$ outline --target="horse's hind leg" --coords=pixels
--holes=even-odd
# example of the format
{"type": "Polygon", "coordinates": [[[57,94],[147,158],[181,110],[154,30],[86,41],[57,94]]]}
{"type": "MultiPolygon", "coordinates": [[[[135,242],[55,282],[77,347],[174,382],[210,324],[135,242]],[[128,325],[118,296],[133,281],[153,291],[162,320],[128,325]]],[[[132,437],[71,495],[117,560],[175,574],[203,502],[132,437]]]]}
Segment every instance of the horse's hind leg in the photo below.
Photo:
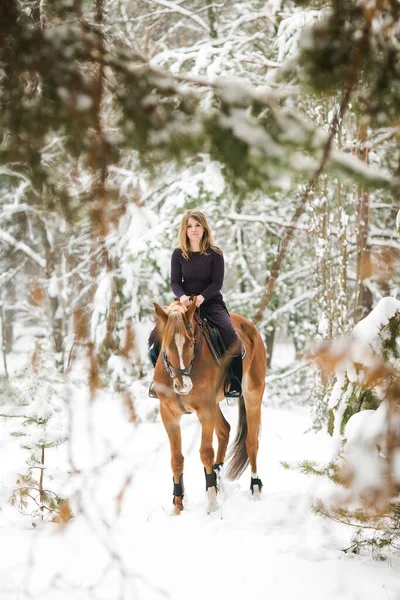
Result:
{"type": "Polygon", "coordinates": [[[180,418],[175,415],[167,408],[162,403],[160,407],[160,412],[163,423],[169,438],[171,454],[171,466],[173,473],[173,485],[174,483],[173,494],[174,514],[178,515],[183,509],[183,498],[184,494],[183,481],[183,474],[184,458],[182,452],[182,445],[180,423],[180,418]]]}
{"type": "Polygon", "coordinates": [[[219,469],[225,461],[225,457],[227,448],[229,442],[230,426],[223,414],[221,410],[219,405],[217,405],[216,410],[216,419],[215,430],[218,441],[218,446],[216,459],[214,467],[215,469],[219,469]]]}
{"type": "Polygon", "coordinates": [[[257,465],[257,459],[259,444],[259,433],[261,418],[261,407],[265,387],[266,365],[266,356],[265,349],[259,334],[255,332],[254,345],[254,352],[247,375],[244,396],[247,420],[247,428],[246,449],[251,468],[251,490],[254,498],[259,498],[262,486],[261,480],[258,476],[257,465]]]}
{"type": "Polygon", "coordinates": [[[246,448],[251,468],[251,490],[255,498],[259,498],[262,486],[261,480],[258,476],[257,465],[257,458],[259,446],[259,432],[261,420],[261,407],[262,393],[253,392],[245,395],[245,401],[247,421],[247,427],[246,448]]]}

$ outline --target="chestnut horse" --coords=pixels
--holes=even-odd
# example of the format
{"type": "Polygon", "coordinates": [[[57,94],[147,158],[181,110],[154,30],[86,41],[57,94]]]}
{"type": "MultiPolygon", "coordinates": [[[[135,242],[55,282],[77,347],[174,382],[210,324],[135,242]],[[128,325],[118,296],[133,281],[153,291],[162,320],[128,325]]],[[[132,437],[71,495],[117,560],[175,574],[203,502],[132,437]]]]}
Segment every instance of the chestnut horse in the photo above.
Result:
{"type": "MultiPolygon", "coordinates": [[[[224,398],[224,386],[227,364],[216,360],[204,338],[204,329],[195,317],[196,303],[195,297],[187,309],[179,302],[175,301],[166,310],[154,303],[161,349],[154,371],[154,386],[160,401],[160,414],[170,442],[174,488],[173,495],[174,513],[179,514],[183,508],[183,481],[184,459],[182,452],[180,421],[183,414],[196,412],[202,427],[200,457],[204,466],[208,499],[208,513],[218,509],[216,472],[224,464],[229,438],[230,426],[221,412],[219,404],[224,398]],[[213,445],[214,430],[219,441],[215,460],[213,445]]],[[[251,466],[251,489],[254,497],[260,497],[262,485],[257,470],[258,436],[261,417],[261,404],[265,386],[266,366],[266,352],[261,336],[253,324],[241,315],[231,313],[232,322],[245,348],[243,363],[243,393],[239,400],[239,419],[237,435],[231,451],[225,475],[229,479],[236,479],[243,473],[249,462],[251,466]]]]}

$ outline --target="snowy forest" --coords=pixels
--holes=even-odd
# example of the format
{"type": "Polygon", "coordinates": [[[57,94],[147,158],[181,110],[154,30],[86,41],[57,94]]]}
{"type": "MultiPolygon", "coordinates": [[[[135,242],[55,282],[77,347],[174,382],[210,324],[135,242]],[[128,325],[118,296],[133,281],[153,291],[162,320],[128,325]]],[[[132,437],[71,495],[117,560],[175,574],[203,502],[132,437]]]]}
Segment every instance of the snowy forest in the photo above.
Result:
{"type": "MultiPolygon", "coordinates": [[[[0,592],[6,600],[90,600],[143,600],[249,596],[289,599],[398,600],[400,560],[400,2],[394,0],[0,0],[0,525],[0,592]],[[268,368],[260,434],[260,475],[265,483],[260,502],[252,498],[245,479],[221,482],[219,517],[207,515],[203,474],[198,452],[200,431],[195,416],[183,418],[187,507],[179,517],[171,517],[172,485],[169,446],[160,418],[159,402],[147,395],[154,371],[148,355],[148,335],[155,322],[153,302],[168,306],[174,299],[170,286],[170,261],[184,210],[204,211],[225,260],[224,300],[230,311],[242,314],[255,324],[264,341],[268,368]]],[[[226,402],[221,408],[234,428],[238,406],[226,402]]]]}

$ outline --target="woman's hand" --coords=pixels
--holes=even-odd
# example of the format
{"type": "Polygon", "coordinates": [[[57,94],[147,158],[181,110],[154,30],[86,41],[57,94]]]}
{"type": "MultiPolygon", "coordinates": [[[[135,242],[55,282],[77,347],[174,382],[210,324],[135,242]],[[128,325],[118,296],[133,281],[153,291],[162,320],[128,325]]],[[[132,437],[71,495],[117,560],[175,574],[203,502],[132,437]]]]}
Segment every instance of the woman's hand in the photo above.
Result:
{"type": "Polygon", "coordinates": [[[188,307],[190,303],[190,299],[189,296],[185,295],[182,295],[179,300],[186,308],[188,307]]]}
{"type": "Polygon", "coordinates": [[[198,295],[196,301],[196,307],[198,308],[204,301],[205,300],[203,296],[202,295],[198,295]]]}

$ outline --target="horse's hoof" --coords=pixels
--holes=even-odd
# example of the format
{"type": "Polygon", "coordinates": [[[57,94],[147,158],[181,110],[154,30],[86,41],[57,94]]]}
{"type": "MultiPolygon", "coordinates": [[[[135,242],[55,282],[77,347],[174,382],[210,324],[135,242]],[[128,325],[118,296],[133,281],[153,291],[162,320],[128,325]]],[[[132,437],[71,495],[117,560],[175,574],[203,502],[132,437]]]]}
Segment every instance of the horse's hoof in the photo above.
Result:
{"type": "Polygon", "coordinates": [[[183,506],[182,498],[177,496],[175,496],[173,502],[173,508],[171,512],[172,515],[175,516],[179,516],[181,513],[184,507],[183,506]]]}
{"type": "Polygon", "coordinates": [[[208,511],[207,509],[208,514],[212,514],[219,510],[220,506],[217,500],[215,499],[216,500],[209,501],[208,506],[208,511]]]}
{"type": "Polygon", "coordinates": [[[216,520],[223,519],[222,506],[217,500],[216,502],[209,505],[207,513],[209,518],[213,520],[216,520]]]}
{"type": "Polygon", "coordinates": [[[220,516],[221,508],[220,504],[216,501],[208,504],[207,514],[214,519],[219,517],[220,516]]]}
{"type": "Polygon", "coordinates": [[[220,505],[218,501],[217,491],[215,486],[211,486],[213,487],[208,488],[207,492],[208,500],[208,509],[207,511],[209,515],[216,513],[220,508],[220,505]]]}
{"type": "Polygon", "coordinates": [[[262,498],[261,490],[259,486],[256,483],[253,487],[252,496],[253,500],[256,501],[260,501],[262,498]]]}

